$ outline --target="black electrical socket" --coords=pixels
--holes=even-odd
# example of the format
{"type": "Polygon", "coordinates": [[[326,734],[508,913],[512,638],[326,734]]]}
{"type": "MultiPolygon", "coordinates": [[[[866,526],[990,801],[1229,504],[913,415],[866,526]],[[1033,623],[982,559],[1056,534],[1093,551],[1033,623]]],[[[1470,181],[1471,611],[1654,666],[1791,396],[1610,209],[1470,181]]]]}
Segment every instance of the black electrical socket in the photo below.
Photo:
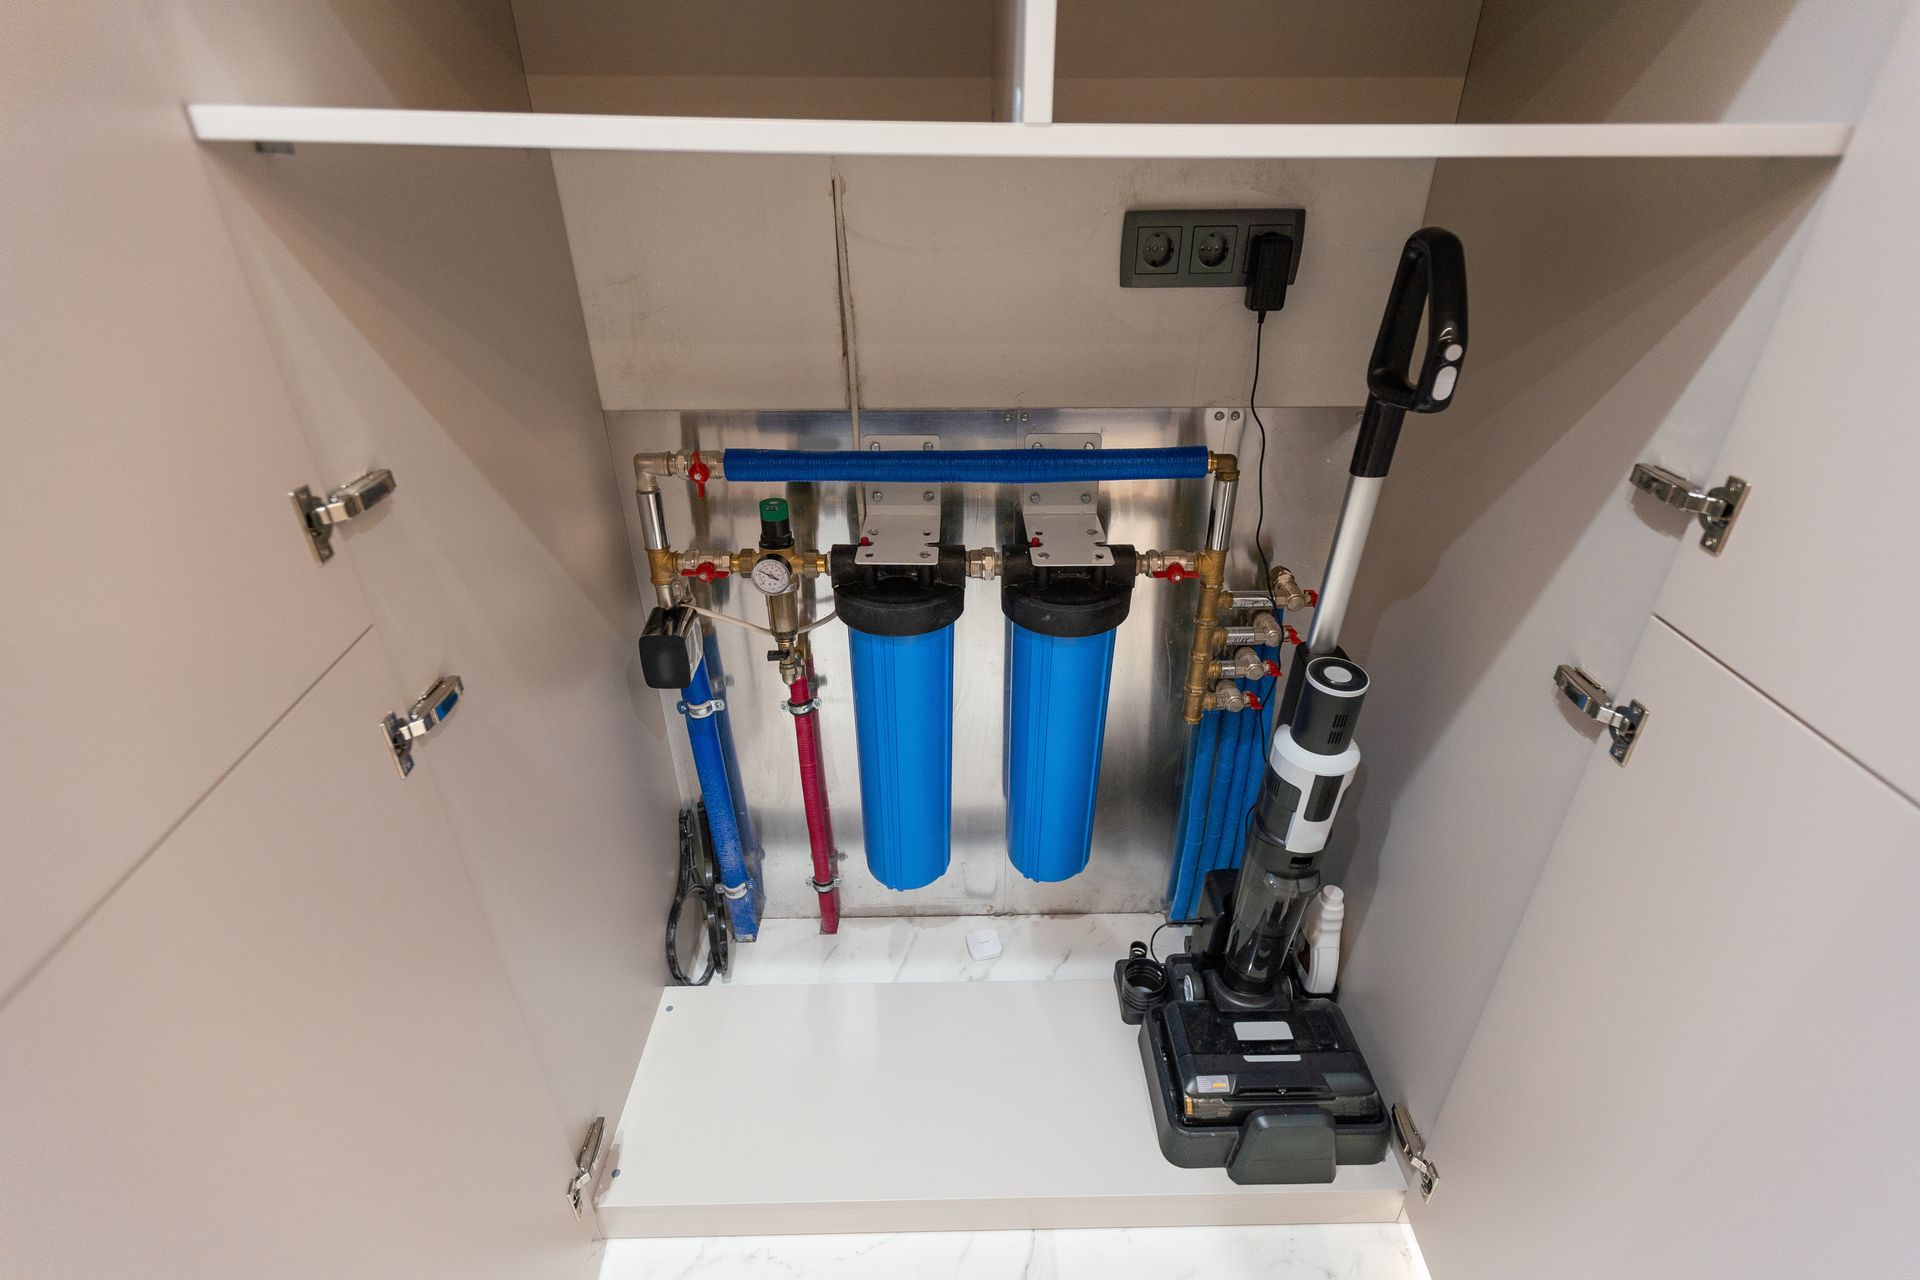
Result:
{"type": "Polygon", "coordinates": [[[1296,278],[1304,231],[1304,209],[1129,210],[1124,215],[1120,251],[1120,282],[1123,287],[1245,287],[1248,283],[1249,248],[1255,235],[1272,232],[1291,237],[1294,247],[1288,281],[1296,278]]]}

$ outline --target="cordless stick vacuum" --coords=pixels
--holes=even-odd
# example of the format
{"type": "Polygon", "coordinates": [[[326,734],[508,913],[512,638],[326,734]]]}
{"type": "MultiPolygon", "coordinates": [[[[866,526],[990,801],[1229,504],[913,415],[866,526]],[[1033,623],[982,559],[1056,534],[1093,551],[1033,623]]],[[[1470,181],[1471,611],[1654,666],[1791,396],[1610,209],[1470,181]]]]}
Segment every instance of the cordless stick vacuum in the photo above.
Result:
{"type": "Polygon", "coordinates": [[[1228,998],[1258,1004],[1275,996],[1308,903],[1320,887],[1319,861],[1336,812],[1361,762],[1354,732],[1370,681],[1365,671],[1339,649],[1339,639],[1378,500],[1406,413],[1439,413],[1451,402],[1468,342],[1464,252],[1456,236],[1437,227],[1414,232],[1405,245],[1369,365],[1368,389],[1349,479],[1304,653],[1291,667],[1278,714],[1261,795],[1253,816],[1223,948],[1221,976],[1228,998]],[[1417,381],[1408,380],[1425,319],[1426,342],[1417,381]]]}
{"type": "Polygon", "coordinates": [[[1309,638],[1291,670],[1278,713],[1261,795],[1250,818],[1242,869],[1210,873],[1190,951],[1159,965],[1140,944],[1115,970],[1123,1020],[1141,1025],[1139,1040],[1161,1149],[1171,1163],[1188,1167],[1224,1167],[1234,1182],[1260,1184],[1332,1181],[1338,1165],[1384,1160],[1389,1130],[1387,1111],[1343,1014],[1333,1000],[1297,994],[1287,966],[1307,905],[1320,886],[1319,861],[1335,816],[1361,760],[1353,735],[1370,679],[1339,647],[1339,637],[1379,495],[1406,413],[1439,413],[1452,400],[1468,341],[1464,255],[1456,236],[1428,227],[1407,240],[1368,368],[1368,394],[1344,500],[1309,638]],[[1417,353],[1422,355],[1417,379],[1408,372],[1417,353]]]}

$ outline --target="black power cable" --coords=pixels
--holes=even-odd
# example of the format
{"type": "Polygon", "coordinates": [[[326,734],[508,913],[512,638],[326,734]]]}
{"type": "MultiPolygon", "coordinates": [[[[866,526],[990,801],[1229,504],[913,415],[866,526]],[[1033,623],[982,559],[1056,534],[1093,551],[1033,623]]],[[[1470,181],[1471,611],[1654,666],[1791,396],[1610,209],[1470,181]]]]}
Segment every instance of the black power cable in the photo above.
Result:
{"type": "Polygon", "coordinates": [[[667,918],[665,934],[665,953],[670,976],[677,985],[707,985],[716,974],[724,974],[728,968],[730,932],[722,898],[717,891],[706,839],[704,806],[682,811],[679,817],[679,861],[676,889],[667,918]],[[679,948],[680,925],[687,903],[697,895],[701,905],[701,925],[705,933],[705,961],[693,978],[680,965],[679,948]]]}
{"type": "Polygon", "coordinates": [[[1271,581],[1271,564],[1264,542],[1264,489],[1267,431],[1255,405],[1259,380],[1264,324],[1268,311],[1284,308],[1290,278],[1293,272],[1296,243],[1292,236],[1269,231],[1253,238],[1249,248],[1248,281],[1243,304],[1256,315],[1252,381],[1248,397],[1249,412],[1260,434],[1260,461],[1254,477],[1257,502],[1255,546],[1262,565],[1264,585],[1271,581]]]}
{"type": "Polygon", "coordinates": [[[1262,341],[1266,311],[1259,311],[1257,315],[1253,360],[1253,375],[1248,397],[1250,415],[1258,431],[1260,443],[1259,461],[1254,478],[1257,505],[1255,547],[1261,561],[1263,574],[1262,585],[1271,584],[1272,574],[1271,564],[1264,541],[1265,475],[1265,463],[1267,451],[1267,431],[1255,405],[1261,365],[1262,341]]]}

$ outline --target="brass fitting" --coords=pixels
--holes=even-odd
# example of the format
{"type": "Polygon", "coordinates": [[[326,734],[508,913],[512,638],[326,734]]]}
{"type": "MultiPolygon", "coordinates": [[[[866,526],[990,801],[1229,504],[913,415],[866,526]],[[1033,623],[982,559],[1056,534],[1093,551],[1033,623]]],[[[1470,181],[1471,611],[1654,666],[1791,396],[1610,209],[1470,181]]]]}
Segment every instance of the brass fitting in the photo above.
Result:
{"type": "Polygon", "coordinates": [[[1260,709],[1262,705],[1257,696],[1242,688],[1230,680],[1221,680],[1210,692],[1206,700],[1209,709],[1236,712],[1249,709],[1260,709]]]}
{"type": "Polygon", "coordinates": [[[969,578],[992,579],[999,575],[1001,567],[1001,552],[995,547],[968,549],[966,556],[966,573],[969,578]]]}
{"type": "Polygon", "coordinates": [[[1300,587],[1292,571],[1285,566],[1275,566],[1270,573],[1269,589],[1275,606],[1289,610],[1301,610],[1309,607],[1310,603],[1307,593],[1300,587]]]}
{"type": "Polygon", "coordinates": [[[699,462],[705,474],[696,478],[693,470],[696,451],[681,450],[669,452],[635,453],[633,463],[637,488],[647,491],[657,487],[657,478],[662,476],[704,480],[725,478],[720,451],[711,458],[702,457],[699,462]]]}
{"type": "Polygon", "coordinates": [[[671,586],[678,579],[680,566],[680,557],[678,552],[670,548],[647,549],[647,555],[650,582],[656,587],[671,586]]]}
{"type": "Polygon", "coordinates": [[[1235,648],[1230,657],[1215,659],[1215,674],[1222,678],[1258,679],[1278,673],[1269,670],[1267,664],[1253,647],[1242,645],[1235,648]]]}
{"type": "Polygon", "coordinates": [[[825,576],[827,569],[827,554],[798,548],[773,548],[747,547],[727,556],[731,571],[737,574],[749,574],[755,564],[769,557],[776,557],[785,561],[797,579],[825,576]]]}
{"type": "Polygon", "coordinates": [[[1225,550],[1205,550],[1196,557],[1196,569],[1200,584],[1194,619],[1193,634],[1183,704],[1183,719],[1189,724],[1199,724],[1204,714],[1212,671],[1213,655],[1219,641],[1220,617],[1231,596],[1222,588],[1227,555],[1225,550]]]}
{"type": "Polygon", "coordinates": [[[1139,554],[1136,560],[1138,575],[1157,578],[1170,578],[1176,582],[1195,575],[1196,552],[1148,550],[1139,554]]]}

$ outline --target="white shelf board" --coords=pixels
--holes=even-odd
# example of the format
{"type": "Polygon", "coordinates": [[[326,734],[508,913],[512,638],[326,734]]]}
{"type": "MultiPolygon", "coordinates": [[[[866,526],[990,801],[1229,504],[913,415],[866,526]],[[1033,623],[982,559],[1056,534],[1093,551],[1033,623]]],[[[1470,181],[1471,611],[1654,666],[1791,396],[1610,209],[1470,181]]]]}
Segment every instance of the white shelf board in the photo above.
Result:
{"type": "Polygon", "coordinates": [[[621,1172],[600,1202],[601,1229],[610,1237],[1394,1222],[1402,1211],[1406,1185],[1393,1156],[1371,1166],[1342,1166],[1331,1184],[1240,1187],[1221,1169],[1182,1169],[1165,1162],[1156,1142],[1135,1029],[1120,1022],[1110,979],[1076,981],[830,984],[667,989],[616,1132],[621,1172]]]}
{"type": "Polygon", "coordinates": [[[195,104],[187,109],[197,138],[208,141],[753,154],[1072,158],[1326,158],[1831,157],[1843,153],[1851,128],[1843,124],[1051,124],[715,118],[195,104]]]}

